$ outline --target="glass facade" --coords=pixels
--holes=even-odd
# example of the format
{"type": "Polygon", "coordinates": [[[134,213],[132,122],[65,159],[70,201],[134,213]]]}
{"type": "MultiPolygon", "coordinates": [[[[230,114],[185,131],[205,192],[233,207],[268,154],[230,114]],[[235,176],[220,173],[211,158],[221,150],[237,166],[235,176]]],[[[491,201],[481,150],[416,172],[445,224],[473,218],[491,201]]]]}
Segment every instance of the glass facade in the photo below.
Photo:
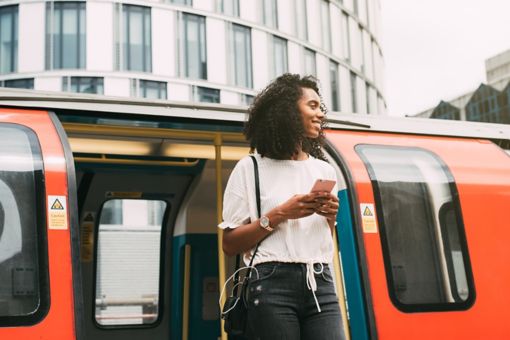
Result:
{"type": "Polygon", "coordinates": [[[123,59],[123,70],[148,72],[152,72],[152,55],[151,32],[151,9],[146,7],[122,4],[122,36],[121,40],[123,59]]]}
{"type": "Polygon", "coordinates": [[[345,110],[350,111],[349,92],[354,90],[349,81],[349,72],[355,73],[358,78],[358,102],[353,106],[364,112],[365,83],[370,84],[372,100],[369,105],[384,109],[384,98],[378,87],[383,81],[377,68],[383,66],[377,38],[372,31],[372,24],[379,14],[369,0],[358,0],[360,17],[354,15],[353,0],[344,2],[325,0],[249,0],[164,0],[160,2],[130,3],[114,2],[112,16],[104,3],[91,3],[83,0],[65,1],[49,0],[42,6],[34,6],[22,11],[23,19],[18,19],[19,9],[10,2],[0,5],[0,85],[41,90],[59,90],[95,93],[119,96],[148,96],[152,98],[166,98],[165,86],[171,88],[171,100],[189,100],[195,98],[195,87],[214,88],[221,93],[221,102],[245,105],[244,94],[254,95],[276,77],[287,72],[313,75],[329,82],[327,73],[334,72],[330,62],[338,64],[337,91],[327,89],[324,100],[338,109],[340,96],[346,100],[345,110]],[[32,45],[28,36],[35,30],[45,34],[43,40],[32,45]],[[18,39],[22,42],[22,51],[33,51],[35,56],[18,56],[18,39]],[[32,24],[29,29],[17,26],[32,24]],[[18,72],[20,80],[11,75],[18,72]],[[378,98],[382,105],[372,103],[378,98]],[[369,24],[367,14],[368,9],[371,14],[369,24]],[[147,83],[138,79],[152,79],[147,83]],[[371,58],[372,51],[378,58],[371,58]],[[105,74],[102,80],[96,76],[105,74]]]}
{"type": "Polygon", "coordinates": [[[86,33],[85,2],[47,2],[46,33],[47,38],[46,45],[47,52],[46,69],[81,69],[85,68],[86,44],[86,33]]]}
{"type": "Polygon", "coordinates": [[[17,71],[18,47],[18,6],[7,6],[5,7],[0,7],[0,74],[13,73],[17,71]]]}
{"type": "Polygon", "coordinates": [[[186,77],[200,79],[207,79],[207,60],[206,49],[205,26],[205,17],[191,14],[183,14],[183,41],[184,45],[183,49],[184,55],[183,53],[184,74],[186,77]]]}

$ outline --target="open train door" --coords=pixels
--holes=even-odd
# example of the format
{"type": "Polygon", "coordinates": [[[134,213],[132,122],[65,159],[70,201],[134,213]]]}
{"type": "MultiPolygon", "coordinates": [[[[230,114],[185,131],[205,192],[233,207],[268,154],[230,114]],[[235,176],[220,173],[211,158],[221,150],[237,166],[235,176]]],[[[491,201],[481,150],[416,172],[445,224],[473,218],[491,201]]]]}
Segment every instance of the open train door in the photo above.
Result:
{"type": "Polygon", "coordinates": [[[352,337],[357,339],[502,339],[510,336],[510,325],[506,319],[506,311],[510,301],[510,273],[507,269],[510,258],[508,218],[504,217],[510,202],[510,156],[491,141],[469,138],[441,137],[337,130],[328,132],[328,138],[347,174],[349,194],[340,209],[339,237],[345,276],[352,337]],[[349,232],[352,237],[352,244],[348,243],[349,232]]]}
{"type": "MultiPolygon", "coordinates": [[[[73,284],[78,285],[80,280],[73,280],[73,267],[71,254],[76,252],[71,245],[78,245],[74,219],[76,206],[74,188],[74,167],[70,150],[63,130],[55,115],[46,111],[0,108],[0,339],[79,339],[80,323],[74,318],[81,306],[79,294],[73,294],[73,284]]],[[[80,292],[79,287],[75,286],[75,291],[80,292]]]]}

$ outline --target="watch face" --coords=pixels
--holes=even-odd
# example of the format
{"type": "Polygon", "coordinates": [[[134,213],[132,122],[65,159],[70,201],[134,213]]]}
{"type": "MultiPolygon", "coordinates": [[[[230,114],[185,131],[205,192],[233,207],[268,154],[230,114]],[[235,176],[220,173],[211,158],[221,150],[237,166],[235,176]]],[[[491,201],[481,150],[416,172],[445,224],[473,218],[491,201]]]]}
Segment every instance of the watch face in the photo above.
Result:
{"type": "Polygon", "coordinates": [[[260,225],[265,228],[269,226],[269,218],[266,216],[262,216],[260,219],[260,225]]]}

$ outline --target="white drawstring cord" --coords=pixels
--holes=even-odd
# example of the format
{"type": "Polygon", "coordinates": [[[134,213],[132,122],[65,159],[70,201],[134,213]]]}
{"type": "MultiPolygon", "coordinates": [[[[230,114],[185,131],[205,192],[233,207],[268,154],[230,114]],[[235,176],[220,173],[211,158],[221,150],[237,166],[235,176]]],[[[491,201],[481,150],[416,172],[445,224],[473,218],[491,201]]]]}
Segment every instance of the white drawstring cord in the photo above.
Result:
{"type": "Polygon", "coordinates": [[[315,274],[322,274],[324,270],[324,266],[321,262],[317,263],[320,264],[321,268],[320,270],[316,272],[314,268],[314,263],[309,261],[306,265],[307,271],[306,280],[307,278],[307,288],[311,290],[316,303],[317,308],[320,313],[321,311],[320,306],[317,298],[315,292],[317,289],[317,284],[315,278],[315,274]]]}
{"type": "MultiPolygon", "coordinates": [[[[222,308],[221,303],[222,297],[226,289],[226,287],[229,281],[233,279],[236,274],[242,270],[246,269],[251,268],[255,270],[257,275],[257,279],[259,278],[259,274],[257,268],[253,266],[246,266],[238,269],[228,278],[222,288],[220,295],[219,301],[220,311],[222,308]]],[[[226,314],[235,308],[239,300],[236,300],[236,301],[233,306],[226,311],[223,311],[222,314],[226,314]]],[[[235,288],[235,287],[243,284],[243,281],[239,281],[239,282],[235,284],[232,288],[232,292],[235,288]]],[[[250,272],[250,278],[251,276],[251,272],[250,272]]]]}

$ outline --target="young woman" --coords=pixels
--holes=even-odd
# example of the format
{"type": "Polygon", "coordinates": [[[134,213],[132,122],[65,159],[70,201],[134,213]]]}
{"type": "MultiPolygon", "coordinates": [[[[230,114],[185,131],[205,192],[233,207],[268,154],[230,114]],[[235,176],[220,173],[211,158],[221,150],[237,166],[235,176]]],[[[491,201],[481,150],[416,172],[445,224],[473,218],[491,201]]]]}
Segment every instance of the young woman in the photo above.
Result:
{"type": "Polygon", "coordinates": [[[311,188],[317,179],[336,180],[334,169],[325,161],[321,148],[324,140],[323,129],[326,109],[322,102],[317,82],[314,78],[284,73],[257,95],[249,111],[249,118],[244,131],[252,149],[257,151],[256,157],[259,169],[261,209],[261,215],[258,219],[254,178],[254,166],[249,156],[241,159],[235,167],[228,181],[224,197],[223,222],[218,226],[224,229],[223,240],[223,251],[230,256],[244,252],[244,262],[249,264],[256,245],[261,242],[253,262],[255,268],[248,289],[248,323],[250,338],[263,340],[286,339],[322,339],[335,340],[344,338],[338,301],[328,263],[332,262],[333,252],[332,229],[335,223],[338,206],[336,188],[332,192],[311,192],[311,188]]]}

